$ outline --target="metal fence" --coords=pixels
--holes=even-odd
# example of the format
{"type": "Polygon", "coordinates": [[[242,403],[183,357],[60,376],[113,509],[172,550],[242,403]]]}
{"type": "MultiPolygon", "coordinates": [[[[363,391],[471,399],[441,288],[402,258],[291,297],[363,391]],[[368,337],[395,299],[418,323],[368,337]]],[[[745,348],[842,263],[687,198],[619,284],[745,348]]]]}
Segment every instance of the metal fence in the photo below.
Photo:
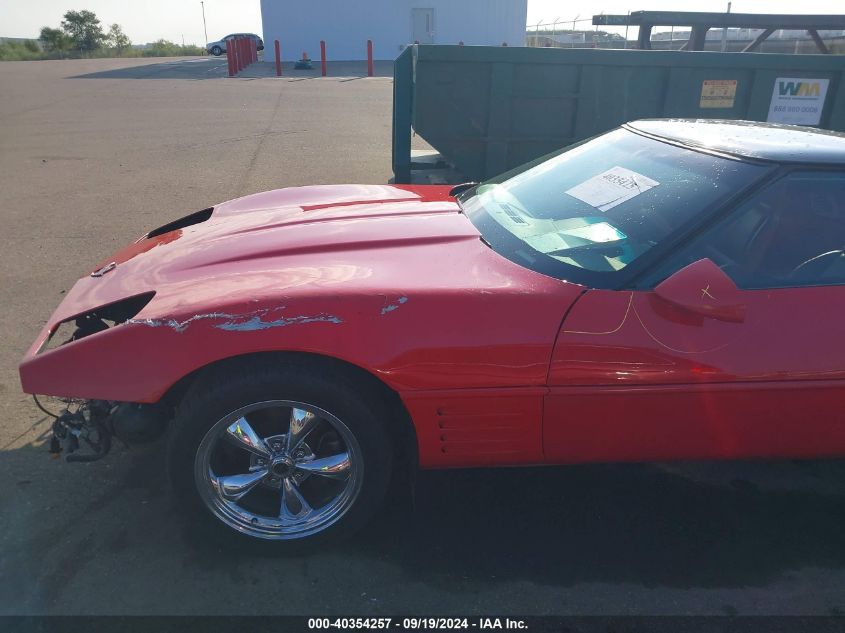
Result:
{"type": "MultiPolygon", "coordinates": [[[[612,27],[593,25],[593,18],[577,16],[571,19],[554,18],[541,20],[526,27],[526,46],[538,48],[575,48],[636,49],[639,26],[612,27]]],[[[783,29],[774,33],[759,47],[758,51],[768,53],[818,54],[816,44],[806,32],[783,29]]],[[[742,50],[759,35],[762,29],[733,28],[729,29],[714,28],[708,35],[704,50],[712,51],[737,52],[742,50]]],[[[651,45],[652,50],[679,50],[690,40],[691,30],[666,27],[652,32],[651,45]]],[[[845,54],[845,31],[819,31],[831,53],[845,54]]]]}

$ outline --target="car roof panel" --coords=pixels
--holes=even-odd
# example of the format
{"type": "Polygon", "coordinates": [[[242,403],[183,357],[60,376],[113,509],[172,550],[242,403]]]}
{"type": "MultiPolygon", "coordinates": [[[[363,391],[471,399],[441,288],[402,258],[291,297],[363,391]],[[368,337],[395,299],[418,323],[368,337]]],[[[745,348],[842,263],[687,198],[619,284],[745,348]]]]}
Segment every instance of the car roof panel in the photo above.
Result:
{"type": "Polygon", "coordinates": [[[831,131],[799,126],[736,120],[682,119],[645,119],[627,123],[625,128],[694,148],[699,148],[747,158],[784,163],[800,163],[845,165],[845,134],[831,131]]]}

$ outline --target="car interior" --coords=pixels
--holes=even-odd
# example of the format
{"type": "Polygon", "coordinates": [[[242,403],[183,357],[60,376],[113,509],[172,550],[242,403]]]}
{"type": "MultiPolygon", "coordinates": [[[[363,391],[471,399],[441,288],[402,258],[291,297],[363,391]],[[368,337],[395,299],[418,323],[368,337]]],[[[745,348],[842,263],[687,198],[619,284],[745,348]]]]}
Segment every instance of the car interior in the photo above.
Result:
{"type": "Polygon", "coordinates": [[[740,287],[751,288],[834,284],[845,283],[845,209],[842,204],[845,191],[845,174],[820,172],[797,172],[780,180],[747,202],[724,221],[698,239],[684,260],[690,262],[707,256],[723,269],[740,287]]]}

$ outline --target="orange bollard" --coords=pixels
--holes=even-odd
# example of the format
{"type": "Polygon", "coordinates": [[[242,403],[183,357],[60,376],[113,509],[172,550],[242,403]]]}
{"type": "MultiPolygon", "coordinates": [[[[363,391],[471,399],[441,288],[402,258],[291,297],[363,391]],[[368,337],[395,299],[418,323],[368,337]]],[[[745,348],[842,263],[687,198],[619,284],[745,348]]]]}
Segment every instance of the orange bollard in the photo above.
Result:
{"type": "Polygon", "coordinates": [[[275,51],[276,73],[277,77],[281,77],[282,75],[281,53],[280,50],[280,42],[277,38],[275,41],[275,51]]]}
{"type": "Polygon", "coordinates": [[[321,40],[320,44],[321,52],[321,64],[322,76],[325,77],[327,76],[327,71],[326,48],[326,42],[321,40]]]}
{"type": "Polygon", "coordinates": [[[367,64],[368,77],[373,77],[374,73],[373,64],[373,45],[372,40],[367,40],[367,64]]]}

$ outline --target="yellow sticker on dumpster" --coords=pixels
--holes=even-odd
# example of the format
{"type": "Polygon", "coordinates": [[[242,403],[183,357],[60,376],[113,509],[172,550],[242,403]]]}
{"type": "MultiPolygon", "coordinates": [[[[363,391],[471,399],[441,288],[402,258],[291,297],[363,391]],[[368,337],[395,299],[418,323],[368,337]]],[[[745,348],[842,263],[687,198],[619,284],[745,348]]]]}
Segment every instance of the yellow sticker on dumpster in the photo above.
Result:
{"type": "Polygon", "coordinates": [[[737,80],[704,80],[702,86],[700,101],[700,108],[734,108],[737,85],[737,80]]]}

